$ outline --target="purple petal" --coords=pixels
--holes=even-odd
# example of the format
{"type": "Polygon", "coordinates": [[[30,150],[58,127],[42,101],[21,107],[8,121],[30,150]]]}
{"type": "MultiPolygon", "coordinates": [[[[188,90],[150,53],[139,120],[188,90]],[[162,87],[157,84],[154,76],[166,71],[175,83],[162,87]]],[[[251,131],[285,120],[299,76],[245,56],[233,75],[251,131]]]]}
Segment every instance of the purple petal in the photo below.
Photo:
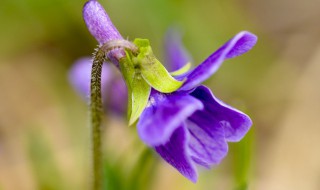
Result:
{"type": "MultiPolygon", "coordinates": [[[[204,107],[203,111],[197,111],[195,115],[200,114],[207,115],[206,117],[211,120],[212,126],[213,127],[219,126],[223,129],[225,138],[228,141],[232,142],[236,142],[242,139],[251,127],[252,123],[251,119],[245,114],[227,105],[215,97],[212,93],[210,89],[204,86],[199,86],[190,94],[202,102],[205,107],[204,107]]],[[[194,121],[194,114],[192,117],[194,121]]],[[[197,122],[198,126],[201,124],[197,122]]]]}
{"type": "Polygon", "coordinates": [[[114,112],[122,115],[126,112],[127,108],[127,98],[128,94],[127,93],[127,89],[124,80],[119,76],[112,81],[111,86],[108,90],[110,92],[108,93],[110,97],[108,105],[114,112]]]}
{"type": "Polygon", "coordinates": [[[149,104],[145,109],[140,117],[139,121],[137,125],[138,131],[140,137],[147,145],[151,146],[155,146],[166,143],[169,139],[172,134],[181,124],[184,121],[192,114],[197,110],[202,109],[203,107],[202,103],[188,94],[179,92],[167,95],[156,92],[152,92],[149,102],[149,104]]]}
{"type": "Polygon", "coordinates": [[[83,17],[88,29],[90,32],[96,39],[100,44],[103,44],[111,40],[122,39],[123,39],[120,33],[119,32],[112,23],[110,19],[105,10],[98,1],[94,0],[90,0],[84,5],[83,10],[83,17]]]}
{"type": "Polygon", "coordinates": [[[230,58],[241,55],[249,50],[256,44],[257,38],[254,34],[244,31],[239,33],[230,40],[215,52],[207,58],[204,62],[199,65],[187,75],[187,79],[182,88],[180,89],[184,90],[193,88],[201,83],[207,79],[216,72],[224,60],[230,58]]]}
{"type": "Polygon", "coordinates": [[[184,47],[181,41],[181,37],[177,31],[173,29],[169,29],[166,35],[165,44],[166,61],[168,68],[169,71],[173,71],[177,70],[181,68],[186,64],[191,61],[190,55],[184,47]]]}
{"type": "MultiPolygon", "coordinates": [[[[92,59],[88,57],[86,57],[80,59],[76,61],[72,67],[71,67],[69,75],[69,80],[72,85],[79,94],[88,101],[89,101],[90,91],[91,71],[92,65],[92,59]]],[[[107,64],[103,64],[102,69],[101,81],[102,91],[102,96],[104,100],[107,95],[106,92],[108,84],[109,84],[112,77],[110,68],[107,64]]]]}
{"type": "Polygon", "coordinates": [[[166,144],[154,147],[158,154],[167,162],[175,168],[184,176],[190,180],[195,183],[197,180],[198,175],[197,174],[195,167],[192,162],[190,158],[187,145],[188,141],[188,134],[186,131],[184,126],[179,126],[174,132],[170,138],[170,139],[166,144]]]}
{"type": "Polygon", "coordinates": [[[224,130],[220,125],[218,118],[213,117],[211,113],[206,110],[202,111],[198,111],[190,117],[187,123],[187,127],[190,134],[189,146],[192,159],[197,163],[207,168],[213,165],[219,164],[223,158],[227,155],[228,147],[227,143],[225,139],[224,130]]]}

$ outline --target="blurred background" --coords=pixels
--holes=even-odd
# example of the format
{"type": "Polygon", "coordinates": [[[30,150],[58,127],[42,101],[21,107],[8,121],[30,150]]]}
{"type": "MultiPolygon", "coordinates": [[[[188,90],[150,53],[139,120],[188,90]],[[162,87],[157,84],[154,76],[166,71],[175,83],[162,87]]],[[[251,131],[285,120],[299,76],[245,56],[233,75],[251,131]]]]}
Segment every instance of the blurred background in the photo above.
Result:
{"type": "MultiPolygon", "coordinates": [[[[188,181],[140,142],[134,129],[127,128],[125,119],[111,113],[107,114],[105,124],[105,189],[170,190],[226,190],[230,189],[275,190],[320,190],[320,124],[319,120],[320,108],[320,11],[320,0],[237,0],[135,0],[100,0],[112,20],[123,36],[132,40],[137,37],[149,38],[157,57],[163,58],[163,42],[165,33],[170,26],[178,27],[183,35],[183,41],[193,57],[194,64],[198,64],[230,38],[241,30],[249,30],[259,37],[258,43],[249,53],[226,62],[214,76],[205,82],[221,100],[249,114],[255,124],[246,137],[239,143],[230,145],[230,152],[221,164],[210,170],[201,171],[198,183],[194,184],[188,181]]],[[[91,55],[97,43],[87,30],[81,15],[84,0],[1,0],[0,17],[0,190],[30,190],[87,189],[90,180],[89,153],[90,148],[87,103],[77,94],[68,81],[68,72],[74,61],[80,57],[91,55]]]]}

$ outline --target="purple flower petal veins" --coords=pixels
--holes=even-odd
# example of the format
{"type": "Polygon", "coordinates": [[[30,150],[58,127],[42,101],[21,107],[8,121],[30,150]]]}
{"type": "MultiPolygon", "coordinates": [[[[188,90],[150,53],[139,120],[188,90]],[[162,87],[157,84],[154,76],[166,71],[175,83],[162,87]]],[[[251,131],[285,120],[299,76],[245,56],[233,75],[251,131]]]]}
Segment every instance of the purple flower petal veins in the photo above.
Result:
{"type": "Polygon", "coordinates": [[[182,125],[177,128],[171,136],[168,142],[162,145],[156,146],[154,148],[159,155],[166,161],[178,170],[181,174],[195,183],[197,180],[198,176],[196,168],[189,155],[189,150],[188,146],[189,138],[189,134],[186,130],[186,128],[182,125]]]}
{"type": "Polygon", "coordinates": [[[242,55],[251,49],[255,45],[257,41],[257,37],[253,34],[246,31],[244,31],[239,33],[235,36],[206,59],[206,60],[191,71],[185,76],[181,76],[180,78],[186,77],[187,79],[183,86],[182,85],[181,90],[186,90],[191,89],[195,87],[200,84],[207,79],[216,72],[221,65],[225,59],[227,59],[242,55]]]}
{"type": "Polygon", "coordinates": [[[227,141],[238,141],[246,134],[252,124],[250,118],[243,113],[223,103],[215,97],[213,95],[209,88],[204,86],[200,86],[191,91],[181,91],[166,95],[157,92],[153,92],[150,99],[150,105],[146,108],[137,124],[139,136],[148,145],[154,148],[165,160],[179,171],[184,176],[194,182],[197,180],[196,170],[194,165],[197,164],[208,168],[213,165],[219,164],[226,155],[228,151],[227,141]],[[177,142],[180,138],[183,138],[183,142],[177,142]],[[183,133],[180,128],[184,128],[183,133]]]}
{"type": "Polygon", "coordinates": [[[205,106],[204,110],[201,112],[211,116],[211,119],[218,118],[220,126],[223,127],[225,139],[229,142],[237,142],[241,140],[245,135],[248,131],[252,123],[250,117],[238,110],[224,103],[213,95],[212,91],[208,87],[201,85],[194,90],[190,95],[191,95],[201,101],[205,106]]]}
{"type": "Polygon", "coordinates": [[[183,93],[173,93],[169,95],[163,94],[153,90],[150,98],[149,105],[145,109],[138,122],[138,132],[140,137],[144,142],[150,146],[155,146],[163,144],[167,142],[175,129],[197,110],[202,109],[203,107],[202,103],[198,100],[187,94],[183,93]],[[154,125],[156,123],[157,127],[149,127],[154,125]]]}

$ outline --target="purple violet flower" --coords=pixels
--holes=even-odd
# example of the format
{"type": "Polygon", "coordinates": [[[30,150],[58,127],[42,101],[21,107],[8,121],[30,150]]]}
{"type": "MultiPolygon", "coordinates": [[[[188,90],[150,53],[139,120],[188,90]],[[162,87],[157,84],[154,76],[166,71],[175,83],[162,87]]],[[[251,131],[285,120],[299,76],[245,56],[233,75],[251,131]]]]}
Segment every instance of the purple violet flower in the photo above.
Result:
{"type": "MultiPolygon", "coordinates": [[[[140,138],[149,146],[153,148],[162,158],[174,167],[183,175],[193,182],[196,182],[198,175],[196,169],[196,164],[208,168],[221,162],[228,152],[228,142],[236,142],[242,139],[252,125],[251,119],[245,114],[227,105],[215,97],[208,87],[200,84],[207,79],[218,70],[224,60],[238,56],[250,50],[256,43],[257,37],[249,32],[243,31],[234,36],[234,37],[212,54],[204,61],[192,70],[181,75],[175,76],[179,80],[185,80],[183,86],[178,90],[172,93],[165,94],[152,89],[148,105],[143,111],[137,124],[137,127],[140,138]]],[[[90,32],[97,40],[101,44],[108,42],[115,39],[123,39],[118,31],[113,25],[103,7],[95,0],[90,0],[85,4],[83,12],[84,19],[90,32]]],[[[186,51],[182,47],[179,38],[173,38],[167,41],[167,61],[173,70],[180,68],[190,60],[186,51]]],[[[119,64],[119,58],[124,55],[124,50],[120,48],[108,53],[108,57],[115,65],[119,64]]]]}
{"type": "MultiPolygon", "coordinates": [[[[161,93],[153,90],[149,100],[149,104],[141,115],[137,125],[139,136],[148,146],[153,147],[160,156],[179,171],[180,173],[193,182],[197,181],[197,172],[195,166],[196,164],[208,168],[213,165],[219,164],[226,155],[228,151],[228,146],[227,142],[236,142],[242,139],[249,129],[252,124],[251,119],[245,114],[227,105],[215,97],[209,88],[200,84],[205,80],[215,73],[225,59],[232,58],[240,55],[250,50],[255,44],[257,40],[256,36],[248,32],[240,32],[210,56],[203,62],[191,71],[177,78],[186,78],[186,81],[178,91],[168,94],[161,93]]],[[[176,53],[172,52],[167,59],[172,61],[173,65],[180,65],[180,60],[186,60],[180,56],[187,55],[184,50],[179,43],[173,41],[169,41],[166,46],[177,51],[176,53]]]]}
{"type": "MultiPolygon", "coordinates": [[[[102,67],[101,84],[102,88],[101,89],[103,106],[106,111],[109,110],[116,114],[124,115],[126,111],[127,97],[127,91],[125,83],[121,76],[119,71],[116,71],[116,69],[112,68],[112,65],[108,63],[104,63],[102,67]]],[[[69,80],[71,84],[80,95],[89,103],[90,89],[90,82],[92,63],[92,58],[88,57],[84,57],[77,60],[73,65],[70,70],[69,75],[69,80]]]]}

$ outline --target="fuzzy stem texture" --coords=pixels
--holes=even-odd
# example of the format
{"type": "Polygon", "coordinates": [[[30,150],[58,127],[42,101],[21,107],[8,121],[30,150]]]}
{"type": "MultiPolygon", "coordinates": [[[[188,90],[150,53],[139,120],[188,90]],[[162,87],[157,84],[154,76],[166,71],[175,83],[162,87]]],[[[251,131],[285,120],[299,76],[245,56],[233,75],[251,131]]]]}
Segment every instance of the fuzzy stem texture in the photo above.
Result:
{"type": "Polygon", "coordinates": [[[102,66],[105,59],[105,53],[99,48],[94,55],[94,57],[91,74],[91,99],[90,103],[91,119],[91,130],[92,152],[92,170],[93,178],[91,188],[93,190],[102,190],[102,176],[103,172],[102,157],[102,147],[101,143],[102,139],[101,131],[102,115],[102,111],[101,88],[101,78],[102,66]]]}

